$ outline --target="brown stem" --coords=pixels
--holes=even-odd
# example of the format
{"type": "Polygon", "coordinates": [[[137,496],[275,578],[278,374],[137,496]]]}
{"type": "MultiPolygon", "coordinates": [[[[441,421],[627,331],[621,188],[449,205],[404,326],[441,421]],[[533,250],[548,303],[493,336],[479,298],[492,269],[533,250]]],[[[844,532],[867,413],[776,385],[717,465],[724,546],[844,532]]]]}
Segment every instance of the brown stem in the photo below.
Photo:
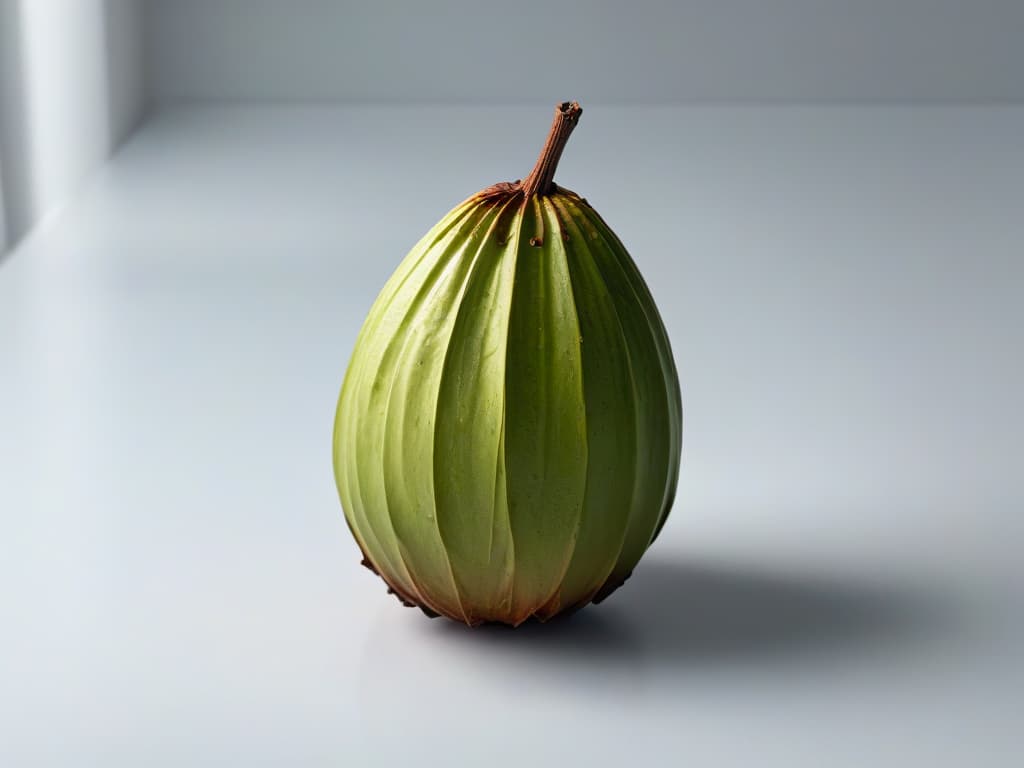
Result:
{"type": "Polygon", "coordinates": [[[544,146],[532,171],[521,183],[522,190],[526,196],[551,194],[554,190],[553,178],[563,150],[582,113],[582,109],[577,102],[564,102],[556,106],[554,120],[544,146]]]}

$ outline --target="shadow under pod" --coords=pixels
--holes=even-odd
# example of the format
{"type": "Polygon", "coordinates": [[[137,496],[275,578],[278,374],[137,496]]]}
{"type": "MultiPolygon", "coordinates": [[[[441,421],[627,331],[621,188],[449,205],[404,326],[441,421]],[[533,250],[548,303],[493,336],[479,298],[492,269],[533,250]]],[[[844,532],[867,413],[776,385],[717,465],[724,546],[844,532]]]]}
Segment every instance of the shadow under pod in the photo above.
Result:
{"type": "Polygon", "coordinates": [[[592,605],[572,615],[542,624],[533,621],[516,629],[487,625],[472,629],[444,619],[435,619],[432,629],[451,641],[475,647],[584,663],[593,660],[631,664],[640,659],[658,665],[721,661],[749,661],[817,653],[840,655],[859,652],[868,647],[925,642],[950,625],[954,612],[942,596],[898,587],[857,584],[815,574],[777,573],[744,566],[675,562],[657,558],[641,562],[632,578],[602,604],[592,605]]]}

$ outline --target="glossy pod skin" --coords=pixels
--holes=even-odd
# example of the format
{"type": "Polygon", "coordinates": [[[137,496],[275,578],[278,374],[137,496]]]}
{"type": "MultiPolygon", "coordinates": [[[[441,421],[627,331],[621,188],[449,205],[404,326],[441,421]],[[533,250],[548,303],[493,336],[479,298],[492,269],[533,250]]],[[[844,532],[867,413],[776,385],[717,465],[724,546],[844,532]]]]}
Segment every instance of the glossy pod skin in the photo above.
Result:
{"type": "MultiPolygon", "coordinates": [[[[334,469],[346,519],[365,561],[405,603],[472,625],[493,622],[517,625],[532,617],[543,620],[603,598],[627,578],[664,523],[674,499],[679,467],[682,421],[678,380],[667,335],[648,288],[623,245],[585,199],[552,183],[553,164],[537,192],[535,173],[523,183],[500,184],[476,194],[448,213],[411,251],[381,291],[357,339],[339,399],[334,432],[334,469]]],[[[562,104],[562,114],[578,105],[562,104]]]]}

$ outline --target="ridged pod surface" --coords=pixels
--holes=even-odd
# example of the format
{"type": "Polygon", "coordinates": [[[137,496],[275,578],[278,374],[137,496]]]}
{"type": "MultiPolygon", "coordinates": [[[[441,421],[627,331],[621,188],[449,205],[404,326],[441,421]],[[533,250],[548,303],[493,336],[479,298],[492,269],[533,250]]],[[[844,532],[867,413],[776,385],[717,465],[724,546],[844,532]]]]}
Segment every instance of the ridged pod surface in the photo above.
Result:
{"type": "Polygon", "coordinates": [[[334,469],[346,519],[368,565],[404,603],[472,625],[491,621],[516,625],[532,617],[542,620],[604,598],[627,578],[664,523],[674,499],[679,467],[682,422],[679,386],[668,337],[647,286],[623,245],[593,208],[577,194],[553,185],[554,166],[581,110],[574,102],[558,106],[551,135],[533,173],[525,181],[491,186],[454,208],[413,248],[381,291],[358,337],[341,391],[334,430],[334,469]]]}

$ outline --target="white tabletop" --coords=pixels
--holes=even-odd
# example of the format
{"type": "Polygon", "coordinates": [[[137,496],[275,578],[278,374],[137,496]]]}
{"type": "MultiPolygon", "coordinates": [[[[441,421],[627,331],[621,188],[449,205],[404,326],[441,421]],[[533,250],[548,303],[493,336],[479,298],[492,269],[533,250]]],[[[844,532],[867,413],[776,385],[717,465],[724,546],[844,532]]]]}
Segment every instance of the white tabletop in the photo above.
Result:
{"type": "Polygon", "coordinates": [[[588,197],[630,248],[661,306],[679,366],[685,412],[683,470],[673,516],[631,580],[608,601],[558,624],[472,630],[401,607],[360,563],[337,501],[330,460],[335,400],[356,333],[377,291],[406,251],[447,209],[480,187],[527,173],[549,122],[549,108],[179,108],[152,119],[90,184],[0,265],[0,762],[12,766],[735,765],[1009,765],[1024,747],[1023,475],[1024,416],[1024,109],[588,108],[563,158],[557,181],[588,197]]]}

